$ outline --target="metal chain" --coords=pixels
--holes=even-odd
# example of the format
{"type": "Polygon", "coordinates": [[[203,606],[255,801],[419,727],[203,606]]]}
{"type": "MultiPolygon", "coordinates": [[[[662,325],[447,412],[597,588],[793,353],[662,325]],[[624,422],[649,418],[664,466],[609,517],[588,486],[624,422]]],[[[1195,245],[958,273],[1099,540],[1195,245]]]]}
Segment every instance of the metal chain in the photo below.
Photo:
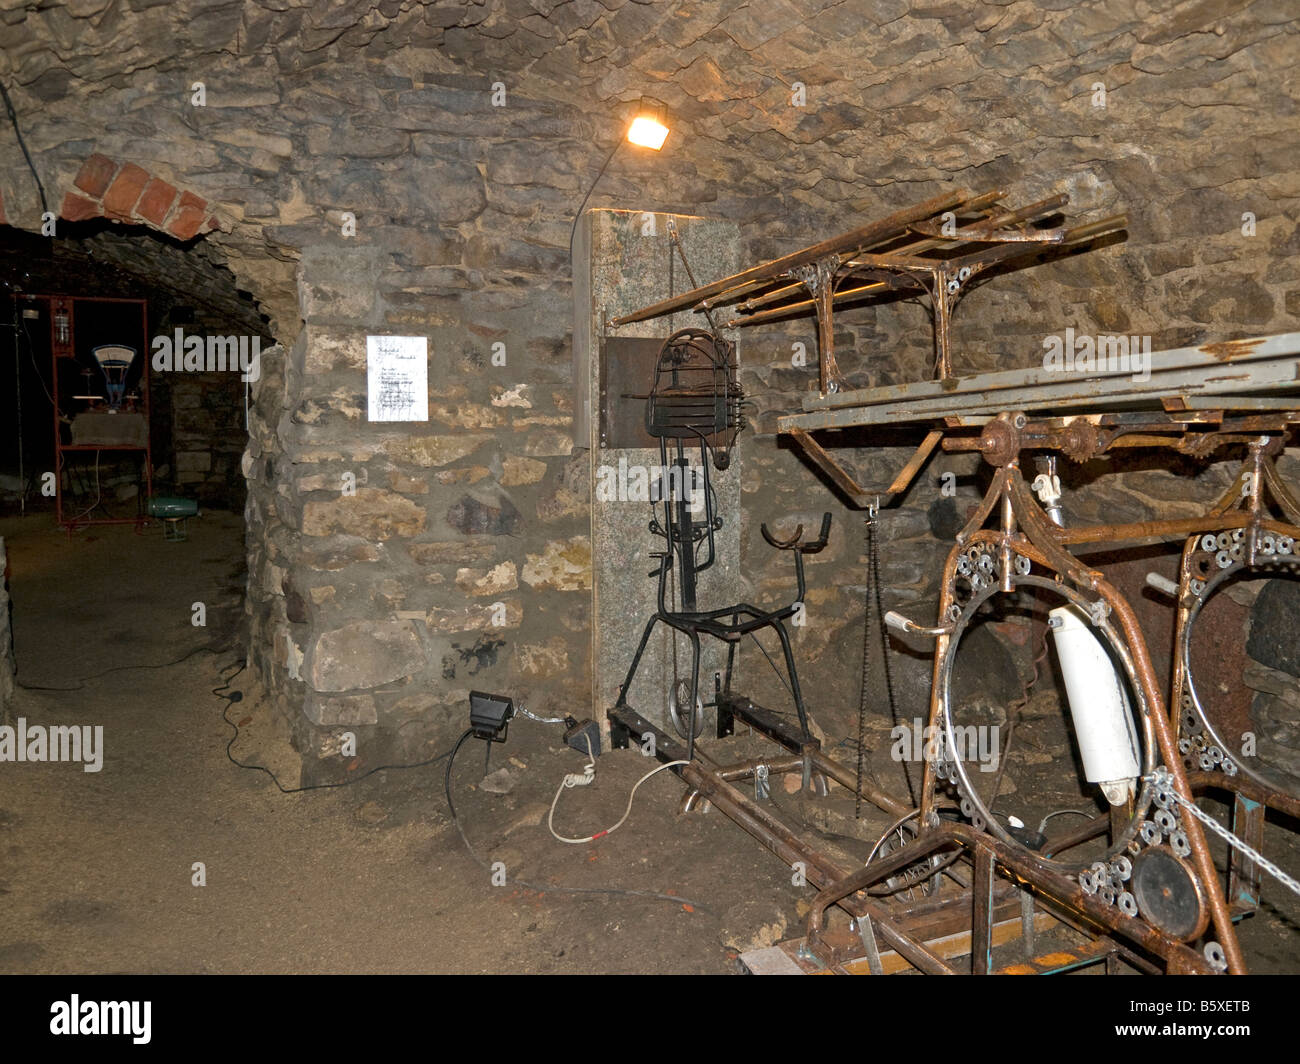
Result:
{"type": "Polygon", "coordinates": [[[1231,846],[1241,851],[1259,867],[1266,871],[1294,893],[1300,896],[1300,882],[1285,872],[1280,868],[1177,792],[1172,785],[1172,777],[1166,770],[1160,769],[1150,779],[1156,786],[1167,790],[1173,799],[1231,846]]]}
{"type": "MultiPolygon", "coordinates": [[[[699,287],[692,271],[681,240],[675,218],[669,214],[668,221],[668,231],[671,242],[680,256],[688,278],[692,291],[699,287]]],[[[712,309],[706,304],[703,309],[711,333],[717,338],[717,327],[712,314],[712,309]]],[[[672,259],[670,252],[670,268],[672,259]]]]}
{"type": "MultiPolygon", "coordinates": [[[[865,729],[867,712],[870,648],[870,638],[872,622],[871,601],[871,587],[866,587],[864,598],[863,655],[858,713],[855,806],[855,819],[860,819],[865,749],[865,729]]],[[[870,560],[874,547],[874,520],[869,517],[866,523],[866,543],[869,569],[868,580],[870,580],[870,560]]]]}
{"type": "MultiPolygon", "coordinates": [[[[671,708],[671,700],[678,697],[678,687],[680,683],[677,638],[677,630],[670,625],[666,625],[671,643],[672,679],[671,696],[666,710],[671,708]]],[[[677,608],[675,581],[675,566],[673,562],[671,542],[670,542],[669,571],[668,575],[670,612],[676,612],[677,608]]],[[[682,711],[679,705],[678,712],[682,711]]]]}
{"type": "MultiPolygon", "coordinates": [[[[873,626],[878,633],[881,656],[881,663],[892,723],[897,724],[897,711],[890,669],[888,639],[883,617],[877,527],[877,509],[873,506],[868,509],[866,536],[868,563],[868,579],[864,607],[863,657],[858,723],[857,793],[855,797],[855,819],[860,818],[861,796],[865,751],[865,730],[869,693],[869,668],[873,626]]],[[[914,797],[911,775],[905,760],[904,767],[910,795],[914,797]]]]}
{"type": "MultiPolygon", "coordinates": [[[[876,624],[879,635],[881,658],[891,721],[895,727],[899,724],[895,695],[892,679],[887,629],[884,623],[884,614],[881,587],[879,555],[879,548],[874,526],[879,512],[879,499],[870,510],[872,525],[872,545],[870,560],[874,592],[876,624]]],[[[904,760],[904,770],[910,797],[914,805],[918,804],[908,763],[904,760]]]]}

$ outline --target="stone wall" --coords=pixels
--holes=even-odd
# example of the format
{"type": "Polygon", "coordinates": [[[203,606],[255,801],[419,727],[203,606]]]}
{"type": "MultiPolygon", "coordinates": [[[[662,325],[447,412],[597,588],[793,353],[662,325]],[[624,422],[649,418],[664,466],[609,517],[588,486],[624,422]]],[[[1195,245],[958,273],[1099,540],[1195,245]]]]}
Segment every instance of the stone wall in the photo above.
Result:
{"type": "MultiPolygon", "coordinates": [[[[1063,189],[1089,214],[1130,211],[1129,244],[993,280],[964,299],[953,330],[958,371],[1038,362],[1043,336],[1065,329],[1151,333],[1155,348],[1294,327],[1300,184],[1294,124],[1296,24],[1284,5],[1175,2],[884,4],[491,0],[455,6],[288,3],[128,7],[56,2],[0,14],[0,65],[53,210],[162,233],[187,255],[212,255],[256,298],[278,347],[257,387],[247,454],[251,657],[308,754],[331,753],[342,730],[366,730],[361,762],[407,754],[457,727],[469,687],[508,689],[548,712],[589,704],[588,464],[572,435],[570,223],[642,93],[669,104],[675,128],[660,156],[619,149],[588,204],[692,214],[736,222],[755,262],[833,234],[950,185],[1013,187],[1022,203],[1063,189]],[[364,419],[366,334],[425,335],[430,348],[430,422],[415,426],[373,426],[364,419]],[[101,193],[88,189],[101,157],[115,168],[101,193]]],[[[796,636],[814,704],[853,705],[863,568],[860,524],[772,433],[775,411],[796,406],[816,370],[790,367],[790,342],[814,339],[807,325],[746,334],[744,381],[760,408],[744,448],[742,558],[756,595],[771,602],[794,586],[790,560],[762,543],[758,522],[814,521],[824,508],[838,513],[830,551],[810,561],[809,622],[796,636]]],[[[941,458],[882,524],[889,605],[927,600],[943,547],[929,520],[941,470],[959,471],[958,516],[980,491],[973,465],[941,458]]],[[[843,327],[861,356],[843,360],[861,384],[918,377],[930,356],[928,317],[918,306],[862,310],[843,327]]],[[[1077,517],[1189,503],[1179,474],[1150,468],[1117,485],[1081,469],[1069,501],[1077,517]]],[[[9,225],[38,231],[41,207],[25,162],[12,151],[0,162],[0,199],[9,225]]],[[[894,457],[875,444],[855,457],[882,476],[894,457]]]]}
{"type": "Polygon", "coordinates": [[[237,372],[171,374],[166,382],[169,417],[168,448],[165,454],[155,453],[155,463],[167,462],[169,466],[168,487],[178,495],[196,499],[201,506],[239,512],[243,510],[246,492],[241,460],[247,441],[244,410],[244,383],[237,372]]]}
{"type": "Polygon", "coordinates": [[[7,556],[3,539],[0,537],[0,724],[12,724],[11,708],[15,691],[15,662],[13,652],[7,570],[7,556]]]}

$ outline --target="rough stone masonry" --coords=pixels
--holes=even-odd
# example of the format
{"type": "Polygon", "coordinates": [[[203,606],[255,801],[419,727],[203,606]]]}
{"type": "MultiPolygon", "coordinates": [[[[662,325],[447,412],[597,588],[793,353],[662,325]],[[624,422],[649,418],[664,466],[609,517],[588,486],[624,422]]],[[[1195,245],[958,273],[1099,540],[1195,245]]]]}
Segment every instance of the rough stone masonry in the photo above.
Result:
{"type": "Polygon", "coordinates": [[[4,540],[0,537],[0,725],[12,725],[12,704],[15,688],[15,665],[11,627],[10,604],[7,580],[7,556],[4,544],[4,540]]]}
{"type": "MultiPolygon", "coordinates": [[[[510,690],[545,712],[588,707],[590,542],[587,461],[574,447],[569,236],[574,214],[642,93],[664,100],[676,122],[661,155],[620,148],[588,204],[704,215],[738,223],[750,262],[788,251],[956,183],[976,190],[1006,184],[1025,202],[1065,190],[1077,212],[1130,212],[1128,244],[993,281],[962,304],[953,332],[958,371],[1035,363],[1044,337],[1065,330],[1152,335],[1154,349],[1294,328],[1300,309],[1300,138],[1295,137],[1297,26],[1290,4],[1168,0],[941,2],[494,0],[432,5],[311,1],[149,4],[57,0],[0,12],[0,63],[57,226],[142,227],[221,260],[261,308],[274,341],[254,389],[242,469],[248,483],[248,634],[251,662],[294,733],[311,779],[338,773],[338,734],[357,732],[365,765],[422,751],[460,723],[470,687],[510,690]],[[424,335],[430,350],[430,421],[407,427],[365,420],[366,334],[424,335]]],[[[863,563],[860,522],[773,437],[774,413],[795,405],[817,371],[791,359],[795,344],[813,345],[812,325],[797,321],[747,336],[743,385],[759,406],[744,458],[742,561],[760,601],[788,596],[792,575],[756,533],[761,519],[785,527],[836,511],[832,548],[810,562],[809,613],[795,650],[815,681],[815,713],[853,704],[863,563]]],[[[960,473],[949,524],[977,495],[973,462],[942,458],[883,524],[887,606],[928,600],[941,553],[940,474],[960,473]]],[[[886,382],[924,374],[931,340],[923,308],[896,305],[863,310],[842,338],[855,383],[886,382]]],[[[1223,479],[1212,465],[1191,482],[1163,469],[1075,479],[1069,503],[1078,519],[1181,512],[1223,479]]],[[[8,225],[40,233],[43,205],[20,152],[0,152],[0,208],[8,225]]],[[[891,456],[876,451],[858,456],[883,470],[891,456]]]]}

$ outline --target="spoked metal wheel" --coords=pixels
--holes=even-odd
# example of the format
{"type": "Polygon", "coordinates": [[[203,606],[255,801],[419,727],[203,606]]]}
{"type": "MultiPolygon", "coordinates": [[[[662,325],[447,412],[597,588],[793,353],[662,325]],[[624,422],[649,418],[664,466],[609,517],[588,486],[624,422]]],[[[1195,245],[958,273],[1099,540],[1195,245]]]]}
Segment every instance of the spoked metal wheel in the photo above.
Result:
{"type": "MultiPolygon", "coordinates": [[[[1290,537],[1263,536],[1255,566],[1247,566],[1241,557],[1240,540],[1225,532],[1218,537],[1207,533],[1198,545],[1209,560],[1203,567],[1204,577],[1193,576],[1186,586],[1193,600],[1182,626],[1178,648],[1184,680],[1181,696],[1179,749],[1194,770],[1208,771],[1217,770],[1231,776],[1239,771],[1262,785],[1300,798],[1300,781],[1294,775],[1271,767],[1258,754],[1253,728],[1248,734],[1234,734],[1221,712],[1215,712],[1212,704],[1202,700],[1193,670],[1192,640],[1202,608],[1223,586],[1235,580],[1300,578],[1300,557],[1296,556],[1297,547],[1290,537]]],[[[1294,633],[1277,632],[1277,638],[1294,638],[1294,633]]]]}
{"type": "MultiPolygon", "coordinates": [[[[1114,839],[1104,857],[1107,862],[1124,853],[1138,834],[1153,799],[1152,785],[1145,781],[1151,777],[1156,763],[1157,744],[1149,711],[1132,659],[1122,636],[1092,601],[1067,584],[1027,573],[1028,564],[1017,564],[1011,578],[1011,589],[1037,588],[1063,599],[1093,619],[1093,631],[1111,653],[1131,699],[1142,756],[1140,774],[1143,780],[1133,805],[1134,815],[1121,833],[1114,839]]],[[[957,735],[951,686],[953,670],[961,640],[984,604],[1001,591],[994,556],[985,553],[980,559],[988,573],[981,572],[977,564],[974,571],[982,577],[968,585],[969,595],[959,595],[950,615],[952,632],[938,672],[937,689],[940,706],[940,724],[948,753],[962,751],[957,735]]],[[[960,796],[962,815],[978,830],[986,831],[1003,842],[1024,849],[1025,843],[1011,835],[999,820],[991,815],[987,804],[974,786],[967,761],[959,755],[945,758],[938,768],[938,777],[955,785],[960,796]]],[[[1089,867],[1068,861],[1037,856],[1069,876],[1089,867]]]]}
{"type": "MultiPolygon", "coordinates": [[[[690,737],[690,718],[689,707],[691,691],[690,680],[678,679],[672,685],[669,692],[669,715],[676,732],[683,738],[690,737]]],[[[697,693],[694,718],[694,737],[698,738],[702,734],[704,727],[704,718],[702,701],[697,693]]]]}
{"type": "MultiPolygon", "coordinates": [[[[869,893],[896,897],[908,902],[914,902],[934,894],[940,885],[942,871],[962,855],[960,849],[949,853],[934,853],[885,879],[882,886],[874,888],[869,893]]],[[[901,821],[895,822],[878,841],[868,858],[867,864],[885,857],[901,849],[919,837],[915,822],[920,810],[915,810],[901,821]]]]}

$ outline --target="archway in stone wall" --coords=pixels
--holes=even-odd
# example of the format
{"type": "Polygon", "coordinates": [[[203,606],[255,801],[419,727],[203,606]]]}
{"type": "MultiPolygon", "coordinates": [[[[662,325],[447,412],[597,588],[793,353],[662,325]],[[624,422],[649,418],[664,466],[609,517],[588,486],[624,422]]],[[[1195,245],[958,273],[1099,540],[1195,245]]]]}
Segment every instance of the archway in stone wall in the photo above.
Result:
{"type": "Polygon", "coordinates": [[[0,216],[0,371],[0,541],[5,541],[12,604],[0,629],[0,645],[14,644],[19,686],[73,691],[84,678],[106,670],[171,661],[193,652],[246,644],[246,480],[249,412],[262,377],[281,356],[268,315],[227,264],[231,256],[211,238],[224,225],[204,200],[136,167],[91,154],[57,205],[58,218],[18,216],[0,216]],[[93,350],[114,344],[132,349],[118,395],[93,350]],[[201,516],[170,522],[156,516],[189,504],[201,516]],[[122,429],[131,439],[108,438],[122,429]]]}
{"type": "MultiPolygon", "coordinates": [[[[99,221],[71,225],[55,240],[0,228],[0,282],[7,339],[0,394],[9,428],[0,441],[0,511],[43,511],[54,504],[49,476],[56,462],[52,416],[57,397],[64,445],[71,442],[70,420],[92,408],[111,408],[103,376],[89,352],[98,345],[124,342],[136,352],[125,382],[128,412],[142,406],[147,385],[154,495],[190,496],[202,507],[242,512],[246,493],[240,464],[247,437],[244,409],[262,351],[273,346],[268,325],[249,296],[239,291],[233,277],[200,242],[190,250],[142,231],[123,231],[99,221]]],[[[70,451],[62,454],[64,510],[82,505],[80,455],[70,451]]],[[[86,517],[130,519],[136,496],[125,490],[114,499],[102,499],[86,517]]]]}

